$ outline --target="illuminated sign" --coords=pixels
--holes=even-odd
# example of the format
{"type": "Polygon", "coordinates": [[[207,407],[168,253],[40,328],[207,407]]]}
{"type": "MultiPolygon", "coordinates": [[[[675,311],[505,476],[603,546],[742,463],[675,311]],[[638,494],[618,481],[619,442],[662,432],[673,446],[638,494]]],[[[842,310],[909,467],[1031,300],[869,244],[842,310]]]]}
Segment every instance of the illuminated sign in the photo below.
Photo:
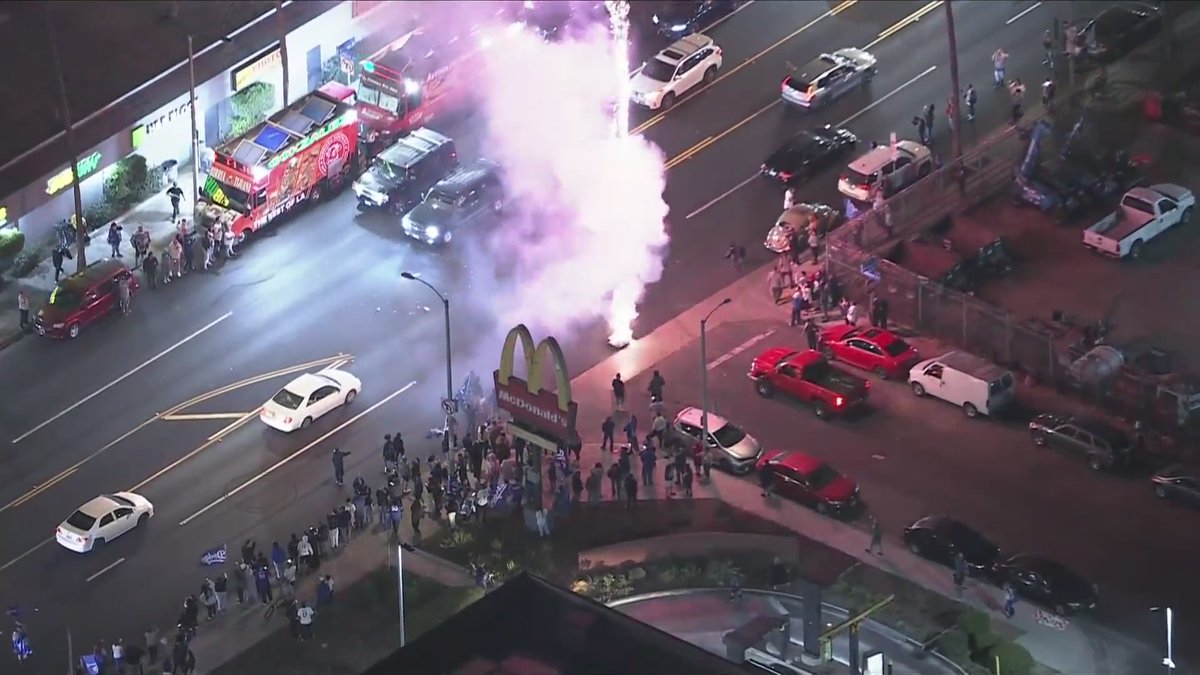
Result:
{"type": "Polygon", "coordinates": [[[356,114],[352,111],[347,111],[310,134],[299,142],[290,147],[285,149],[270,159],[265,165],[268,170],[272,169],[310,147],[315,143],[323,139],[331,133],[356,120],[356,114]]]}
{"type": "Polygon", "coordinates": [[[502,350],[500,366],[494,374],[498,407],[509,412],[515,421],[521,422],[556,440],[574,440],[578,406],[571,398],[571,387],[564,354],[554,337],[547,337],[535,346],[530,331],[523,324],[515,327],[508,333],[502,350]],[[519,340],[529,382],[513,376],[515,352],[519,340]],[[555,368],[556,392],[543,390],[544,373],[547,366],[555,368]]]}
{"type": "MultiPolygon", "coordinates": [[[[70,186],[75,182],[71,167],[68,166],[47,180],[45,192],[49,195],[53,195],[70,186]]],[[[99,168],[102,157],[102,153],[98,151],[77,161],[78,175],[80,179],[85,178],[99,168]]]]}
{"type": "Polygon", "coordinates": [[[186,101],[181,104],[168,110],[154,118],[133,128],[131,133],[132,137],[132,146],[135,150],[142,145],[149,136],[159,131],[168,125],[183,119],[188,115],[190,108],[190,102],[186,101]]]}
{"type": "Polygon", "coordinates": [[[0,227],[10,224],[8,223],[9,217],[8,210],[6,206],[0,206],[0,227]]]}
{"type": "Polygon", "coordinates": [[[247,65],[233,71],[233,91],[238,91],[259,80],[266,72],[282,67],[282,51],[277,47],[247,65]]]}

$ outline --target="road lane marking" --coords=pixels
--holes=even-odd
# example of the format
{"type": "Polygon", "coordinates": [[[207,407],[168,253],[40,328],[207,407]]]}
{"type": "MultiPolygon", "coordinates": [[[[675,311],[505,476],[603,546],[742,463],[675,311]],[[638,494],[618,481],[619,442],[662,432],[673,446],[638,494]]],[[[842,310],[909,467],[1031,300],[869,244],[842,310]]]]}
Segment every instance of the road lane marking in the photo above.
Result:
{"type": "Polygon", "coordinates": [[[692,148],[666,163],[665,168],[670,169],[686,161],[717,141],[722,139],[774,107],[781,103],[783,99],[777,98],[769,104],[757,111],[715,136],[711,136],[706,139],[692,148]]]}
{"type": "Polygon", "coordinates": [[[924,6],[898,22],[881,32],[878,37],[861,49],[868,50],[909,26],[917,22],[923,17],[944,4],[944,0],[936,0],[924,6]]]}
{"type": "Polygon", "coordinates": [[[1026,15],[1042,6],[1043,2],[1039,1],[1009,19],[1005,23],[1005,25],[1010,25],[1017,21],[1026,15]]]}
{"type": "Polygon", "coordinates": [[[773,334],[776,330],[772,329],[755,336],[738,346],[729,352],[719,357],[710,363],[706,365],[706,370],[711,371],[719,367],[773,334]]]}
{"type": "Polygon", "coordinates": [[[410,389],[416,385],[416,381],[412,381],[371,406],[290,455],[280,460],[270,467],[215,500],[195,513],[180,521],[179,526],[184,526],[244,490],[334,435],[410,389]]]}
{"type": "Polygon", "coordinates": [[[122,557],[90,576],[85,581],[85,583],[89,583],[124,562],[127,558],[122,557]]]}
{"type": "Polygon", "coordinates": [[[183,414],[164,414],[159,418],[165,421],[202,421],[225,420],[236,420],[244,418],[249,413],[185,413],[183,414]]]}
{"type": "Polygon", "coordinates": [[[219,442],[228,434],[246,424],[252,418],[260,414],[261,408],[242,414],[233,422],[215,433],[206,439],[208,441],[215,441],[219,442]]]}
{"type": "Polygon", "coordinates": [[[35,552],[46,545],[54,542],[54,538],[51,537],[35,545],[20,555],[1,566],[0,567],[0,573],[15,565],[35,552]]]}
{"type": "Polygon", "coordinates": [[[754,174],[720,195],[687,215],[685,219],[690,219],[706,210],[745,186],[760,178],[759,174],[754,174]]]}
{"type": "Polygon", "coordinates": [[[245,419],[232,423],[214,435],[209,437],[205,442],[185,455],[175,460],[166,466],[127,490],[129,492],[137,492],[145,486],[196,456],[214,445],[222,441],[224,437],[241,427],[253,417],[246,417],[245,419]]]}
{"type": "Polygon", "coordinates": [[[147,360],[104,386],[13,440],[13,444],[18,443],[44,428],[79,407],[164,357],[225,320],[231,316],[233,312],[228,312],[147,360]]]}
{"type": "Polygon", "coordinates": [[[905,88],[911,85],[924,77],[937,70],[937,66],[930,66],[929,68],[897,87],[887,94],[841,122],[835,126],[843,127],[864,114],[881,104],[895,95],[905,88]]]}
{"type": "Polygon", "coordinates": [[[710,83],[690,93],[684,98],[678,101],[676,105],[669,109],[658,113],[630,131],[631,134],[639,134],[661,121],[672,111],[678,109],[680,105],[695,98],[695,97],[746,67],[752,64],[765,55],[826,19],[836,15],[856,4],[859,0],[845,0],[845,1],[809,22],[768,47],[721,74],[710,83]]]}
{"type": "Polygon", "coordinates": [[[232,391],[264,381],[331,362],[346,360],[346,355],[339,355],[321,359],[254,376],[208,392],[171,407],[166,411],[158,413],[81,460],[11,501],[0,509],[1,513],[24,504],[45,490],[64,479],[84,465],[135,434],[141,430],[166,416],[232,391]]]}

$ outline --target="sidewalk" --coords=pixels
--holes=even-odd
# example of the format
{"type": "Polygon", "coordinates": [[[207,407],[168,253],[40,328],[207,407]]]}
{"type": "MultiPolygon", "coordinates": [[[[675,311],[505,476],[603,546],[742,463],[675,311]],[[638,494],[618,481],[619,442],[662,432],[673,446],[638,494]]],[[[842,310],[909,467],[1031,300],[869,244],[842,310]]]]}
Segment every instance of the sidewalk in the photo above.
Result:
{"type": "MultiPolygon", "coordinates": [[[[27,335],[20,330],[16,294],[23,288],[29,296],[31,321],[56,284],[47,242],[26,241],[25,250],[44,249],[45,257],[31,275],[18,279],[6,278],[4,286],[0,290],[0,349],[7,348],[27,335]]],[[[132,265],[134,260],[133,247],[128,241],[140,225],[151,234],[151,251],[160,253],[176,232],[175,224],[171,219],[171,204],[164,187],[162,191],[115,220],[124,229],[121,250],[127,263],[132,265]]],[[[111,257],[111,249],[106,240],[108,222],[103,224],[92,232],[90,243],[86,246],[86,257],[89,264],[111,257]]],[[[177,181],[185,196],[181,203],[181,216],[191,221],[191,210],[192,181],[190,164],[177,167],[178,175],[177,181]]],[[[64,276],[75,273],[77,260],[65,260],[63,266],[64,276]]]]}
{"type": "MultiPolygon", "coordinates": [[[[613,456],[600,450],[598,439],[600,424],[611,409],[611,377],[618,371],[627,382],[682,348],[693,349],[699,333],[699,320],[727,296],[735,301],[710,317],[708,325],[710,331],[725,323],[778,320],[785,330],[794,330],[797,345],[804,341],[798,328],[787,328],[788,306],[777,306],[769,296],[767,278],[772,266],[768,263],[572,380],[572,392],[580,408],[578,426],[585,441],[581,466],[590,466],[598,461],[607,467],[613,456]]],[[[1024,602],[1018,603],[1016,617],[1006,621],[999,612],[1003,604],[1002,591],[992,586],[975,583],[968,587],[967,603],[990,614],[995,622],[1007,622],[1022,634],[1017,640],[1039,662],[1061,672],[1094,674],[1148,672],[1162,660],[1152,648],[1083,619],[1065,622],[1024,602]]],[[[864,529],[819,515],[809,509],[787,501],[764,502],[755,482],[714,471],[712,484],[696,487],[696,497],[713,497],[794,530],[801,535],[823,543],[870,566],[904,578],[950,599],[955,595],[950,571],[909,553],[895,536],[884,536],[884,558],[865,552],[870,537],[864,529]]],[[[1019,399],[1029,408],[1083,411],[1086,406],[1044,387],[1018,387],[1019,399]]],[[[925,353],[937,353],[951,349],[918,335],[908,339],[925,353]]],[[[632,391],[627,408],[633,410],[649,403],[642,391],[632,391]]],[[[658,484],[644,492],[644,498],[665,498],[664,485],[658,484]]],[[[802,266],[811,272],[812,263],[802,266]]]]}

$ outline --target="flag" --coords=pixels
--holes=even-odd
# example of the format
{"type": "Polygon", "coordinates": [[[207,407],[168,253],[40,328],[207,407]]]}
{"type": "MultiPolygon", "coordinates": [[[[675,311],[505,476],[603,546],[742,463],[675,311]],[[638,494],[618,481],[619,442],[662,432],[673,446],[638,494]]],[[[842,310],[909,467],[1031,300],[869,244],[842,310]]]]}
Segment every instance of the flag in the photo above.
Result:
{"type": "Polygon", "coordinates": [[[200,563],[205,566],[213,566],[222,565],[226,562],[227,556],[227,548],[224,544],[218,547],[215,547],[203,553],[200,559],[200,563]]]}

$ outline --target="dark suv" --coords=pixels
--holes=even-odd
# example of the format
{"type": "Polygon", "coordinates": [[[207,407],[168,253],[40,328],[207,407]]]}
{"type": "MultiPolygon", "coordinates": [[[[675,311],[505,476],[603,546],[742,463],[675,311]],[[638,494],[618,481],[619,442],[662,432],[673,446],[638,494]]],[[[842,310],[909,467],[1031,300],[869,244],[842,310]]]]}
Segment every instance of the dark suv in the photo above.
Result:
{"type": "Polygon", "coordinates": [[[38,334],[54,338],[76,338],[84,327],[112,312],[119,312],[118,283],[122,278],[128,278],[131,294],[136,292],[139,286],[137,279],[122,261],[114,259],[107,259],[93,263],[82,271],[61,280],[51,292],[47,301],[38,312],[34,324],[38,334]]]}
{"type": "Polygon", "coordinates": [[[1050,413],[1045,413],[1036,416],[1028,425],[1034,443],[1039,446],[1050,447],[1083,456],[1092,470],[1110,470],[1123,468],[1128,465],[1133,457],[1135,444],[1131,437],[1123,431],[1103,421],[1050,413]]]}
{"type": "Polygon", "coordinates": [[[385,208],[395,213],[403,214],[418,204],[426,191],[458,166],[456,147],[453,139],[423,126],[401,139],[378,155],[368,170],[353,185],[359,209],[385,208]]]}
{"type": "Polygon", "coordinates": [[[503,209],[503,195],[498,166],[487,160],[480,159],[460,168],[433,186],[420,204],[405,215],[402,221],[404,232],[410,237],[429,243],[448,243],[460,228],[471,226],[478,221],[495,217],[503,209]]]}

